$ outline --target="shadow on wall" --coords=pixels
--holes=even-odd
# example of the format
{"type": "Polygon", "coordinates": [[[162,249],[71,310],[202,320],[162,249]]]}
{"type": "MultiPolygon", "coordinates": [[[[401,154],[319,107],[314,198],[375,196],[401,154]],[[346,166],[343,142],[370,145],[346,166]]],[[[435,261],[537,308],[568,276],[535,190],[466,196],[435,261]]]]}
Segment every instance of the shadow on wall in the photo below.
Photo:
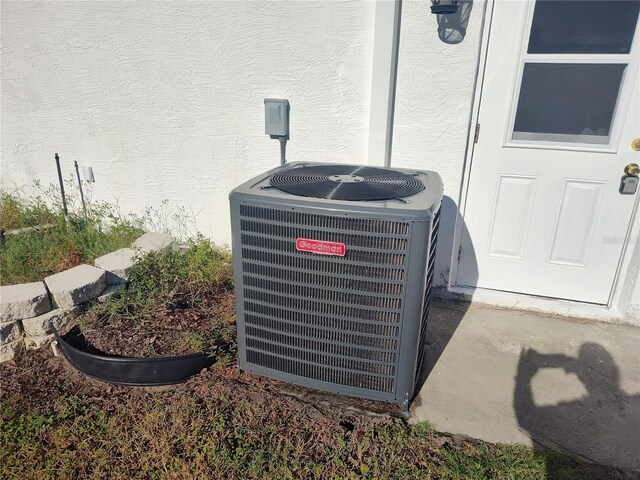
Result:
{"type": "Polygon", "coordinates": [[[475,290],[479,277],[476,255],[466,225],[455,201],[448,196],[444,196],[442,201],[440,227],[438,235],[438,242],[436,258],[436,270],[440,276],[434,279],[437,295],[443,298],[458,298],[456,294],[450,294],[446,288],[449,282],[452,257],[457,257],[457,250],[455,256],[453,250],[459,246],[455,241],[455,227],[458,222],[462,225],[461,238],[465,238],[464,259],[464,285],[458,284],[475,290]]]}
{"type": "MultiPolygon", "coordinates": [[[[541,354],[534,350],[523,350],[520,355],[513,401],[515,412],[520,426],[538,446],[563,450],[601,465],[614,465],[632,471],[640,471],[640,395],[628,395],[621,390],[618,368],[610,353],[598,343],[585,343],[581,346],[577,359],[563,354],[541,354]],[[576,400],[540,405],[533,396],[532,379],[545,369],[556,369],[556,375],[575,375],[584,387],[585,394],[576,400]]],[[[548,478],[558,478],[553,463],[548,462],[547,467],[548,478]]]]}
{"type": "Polygon", "coordinates": [[[471,12],[473,7],[473,3],[472,0],[460,0],[458,11],[454,14],[442,15],[437,15],[438,35],[441,41],[448,44],[457,44],[462,42],[466,35],[471,12]]]}
{"type": "MultiPolygon", "coordinates": [[[[434,283],[436,287],[442,287],[448,284],[450,272],[451,262],[454,246],[454,235],[456,222],[463,222],[463,219],[458,209],[456,202],[450,197],[445,195],[442,200],[440,224],[438,236],[438,243],[436,257],[436,272],[439,272],[439,277],[434,279],[434,283]]],[[[477,268],[473,270],[477,271],[477,268]]]]}

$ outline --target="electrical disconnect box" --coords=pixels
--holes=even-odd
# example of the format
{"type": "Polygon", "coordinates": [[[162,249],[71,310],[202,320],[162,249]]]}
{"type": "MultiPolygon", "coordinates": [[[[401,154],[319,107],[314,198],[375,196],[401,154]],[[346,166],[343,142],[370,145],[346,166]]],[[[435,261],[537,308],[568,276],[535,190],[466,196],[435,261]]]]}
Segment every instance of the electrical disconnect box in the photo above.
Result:
{"type": "Polygon", "coordinates": [[[265,133],[269,135],[273,139],[278,139],[280,143],[281,161],[283,165],[286,163],[286,144],[289,138],[289,116],[290,106],[288,100],[284,99],[264,99],[265,109],[265,133]]]}
{"type": "Polygon", "coordinates": [[[289,102],[285,99],[264,99],[265,109],[265,133],[273,137],[289,137],[289,102]]]}

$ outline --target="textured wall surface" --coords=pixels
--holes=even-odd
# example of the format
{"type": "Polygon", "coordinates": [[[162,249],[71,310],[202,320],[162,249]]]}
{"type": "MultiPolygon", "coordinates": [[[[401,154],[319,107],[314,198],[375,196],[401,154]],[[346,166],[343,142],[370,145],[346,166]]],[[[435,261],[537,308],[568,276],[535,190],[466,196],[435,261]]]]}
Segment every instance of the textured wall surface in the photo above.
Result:
{"type": "MultiPolygon", "coordinates": [[[[220,244],[230,242],[227,193],[236,185],[279,163],[279,143],[264,135],[263,98],[280,96],[291,100],[291,140],[288,146],[288,160],[366,163],[372,64],[375,2],[351,1],[164,3],[140,2],[3,2],[1,7],[2,65],[1,116],[1,174],[4,187],[29,185],[36,179],[45,184],[56,182],[53,153],[59,151],[67,178],[72,172],[73,160],[94,167],[96,179],[92,194],[95,200],[118,201],[123,211],[141,212],[148,206],[183,205],[196,219],[198,229],[220,244]]],[[[436,170],[444,177],[445,193],[436,267],[436,285],[446,285],[449,273],[481,35],[484,1],[462,0],[459,14],[447,17],[448,26],[439,26],[427,0],[403,1],[392,166],[436,170]]],[[[635,254],[622,278],[621,300],[636,318],[640,315],[639,247],[635,245],[635,254]]]]}
{"type": "Polygon", "coordinates": [[[3,2],[1,14],[2,56],[2,126],[1,171],[3,186],[30,185],[35,178],[46,184],[57,181],[53,153],[59,151],[66,177],[72,173],[73,161],[95,167],[94,199],[118,201],[124,211],[139,212],[166,199],[170,205],[183,205],[197,216],[197,227],[218,242],[229,242],[228,191],[251,176],[279,164],[279,144],[264,134],[264,97],[287,97],[291,103],[291,140],[288,146],[288,160],[365,163],[366,158],[375,3],[358,1],[306,2],[215,2],[211,3],[93,2],[3,2]]]}
{"type": "Polygon", "coordinates": [[[430,13],[430,2],[420,1],[404,1],[403,6],[399,57],[392,165],[399,167],[436,170],[443,178],[445,196],[439,236],[436,284],[446,285],[450,268],[454,229],[464,162],[480,43],[484,1],[462,2],[459,14],[449,17],[450,26],[445,29],[440,29],[435,15],[430,13]],[[458,23],[466,29],[461,36],[458,23]]]}
{"type": "Polygon", "coordinates": [[[620,305],[628,304],[629,306],[626,311],[627,320],[631,323],[640,326],[640,214],[638,214],[633,225],[631,233],[631,239],[625,257],[628,258],[628,264],[623,263],[622,269],[619,280],[620,286],[620,305]]]}

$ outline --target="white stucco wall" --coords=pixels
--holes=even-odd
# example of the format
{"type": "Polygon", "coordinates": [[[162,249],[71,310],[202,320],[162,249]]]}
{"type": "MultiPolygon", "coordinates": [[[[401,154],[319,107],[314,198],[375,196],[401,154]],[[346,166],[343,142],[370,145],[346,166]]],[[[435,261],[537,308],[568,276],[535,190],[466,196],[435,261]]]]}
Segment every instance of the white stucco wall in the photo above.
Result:
{"type": "MultiPolygon", "coordinates": [[[[3,2],[1,7],[2,67],[0,172],[3,186],[24,186],[36,179],[45,184],[57,182],[52,153],[60,152],[66,177],[71,176],[73,161],[94,167],[96,178],[93,199],[119,202],[123,210],[137,212],[166,200],[172,205],[182,205],[196,216],[198,230],[221,244],[230,240],[227,193],[239,183],[279,163],[278,143],[264,135],[263,98],[280,96],[291,100],[291,140],[288,146],[288,160],[367,163],[370,102],[387,100],[371,97],[375,2],[355,1],[166,3],[138,2],[3,2]]],[[[462,20],[466,35],[456,44],[456,31],[448,30],[449,40],[440,37],[436,17],[430,13],[430,1],[405,0],[403,4],[397,87],[392,166],[436,170],[443,176],[445,191],[436,270],[436,285],[447,285],[452,254],[454,225],[458,209],[485,5],[482,0],[462,1],[461,15],[449,17],[448,21],[462,20]]],[[[640,248],[635,240],[628,250],[616,299],[628,318],[640,319],[640,248]]]]}
{"type": "Polygon", "coordinates": [[[614,297],[614,302],[620,305],[622,310],[626,315],[626,320],[630,323],[640,326],[640,212],[636,212],[636,216],[631,233],[631,239],[627,247],[623,260],[619,281],[619,286],[617,293],[614,297]]]}
{"type": "Polygon", "coordinates": [[[630,275],[632,275],[630,282],[635,286],[632,290],[632,295],[629,308],[627,314],[630,320],[634,320],[634,323],[639,323],[640,315],[640,248],[636,246],[636,254],[634,258],[634,264],[633,269],[630,269],[630,275]]]}
{"type": "Polygon", "coordinates": [[[430,11],[431,2],[413,0],[403,2],[401,35],[400,40],[392,166],[410,168],[436,170],[442,175],[444,186],[444,197],[436,265],[436,285],[446,285],[450,267],[454,228],[460,191],[481,37],[484,1],[463,2],[460,14],[456,16],[466,27],[466,35],[462,39],[450,30],[452,40],[458,39],[460,43],[446,43],[439,36],[437,18],[430,11]]]}
{"type": "Polygon", "coordinates": [[[183,205],[197,215],[197,228],[220,244],[230,240],[227,194],[233,187],[254,175],[279,164],[279,144],[264,134],[264,97],[287,97],[291,103],[291,140],[288,145],[288,160],[364,163],[366,158],[375,3],[360,1],[316,2],[224,2],[205,3],[105,2],[1,2],[2,75],[1,116],[1,172],[3,186],[30,185],[35,178],[45,184],[57,182],[53,154],[59,152],[66,178],[72,174],[73,161],[95,168],[94,200],[118,201],[123,210],[137,212],[168,199],[170,205],[183,205]]]}

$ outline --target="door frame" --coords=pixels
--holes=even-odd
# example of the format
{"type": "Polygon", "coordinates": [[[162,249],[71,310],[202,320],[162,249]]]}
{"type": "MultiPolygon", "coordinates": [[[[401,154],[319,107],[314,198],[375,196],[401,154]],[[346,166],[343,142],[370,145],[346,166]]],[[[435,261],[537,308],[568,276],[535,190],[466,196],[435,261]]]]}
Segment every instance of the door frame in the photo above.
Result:
{"type": "MultiPolygon", "coordinates": [[[[476,130],[482,99],[482,94],[494,8],[496,0],[486,0],[482,19],[478,60],[472,98],[472,104],[458,202],[459,213],[455,221],[453,244],[447,288],[448,296],[461,297],[465,300],[507,307],[535,310],[557,314],[605,320],[619,320],[624,317],[631,300],[632,291],[625,291],[626,284],[621,281],[624,273],[634,274],[632,263],[633,249],[629,248],[631,238],[640,237],[640,222],[639,218],[640,192],[636,193],[629,226],[624,237],[621,255],[617,266],[613,284],[609,293],[607,304],[601,305],[562,299],[545,298],[532,295],[501,291],[475,287],[459,286],[457,280],[464,221],[474,153],[476,130]]],[[[635,89],[639,87],[640,79],[636,79],[635,89]]]]}

